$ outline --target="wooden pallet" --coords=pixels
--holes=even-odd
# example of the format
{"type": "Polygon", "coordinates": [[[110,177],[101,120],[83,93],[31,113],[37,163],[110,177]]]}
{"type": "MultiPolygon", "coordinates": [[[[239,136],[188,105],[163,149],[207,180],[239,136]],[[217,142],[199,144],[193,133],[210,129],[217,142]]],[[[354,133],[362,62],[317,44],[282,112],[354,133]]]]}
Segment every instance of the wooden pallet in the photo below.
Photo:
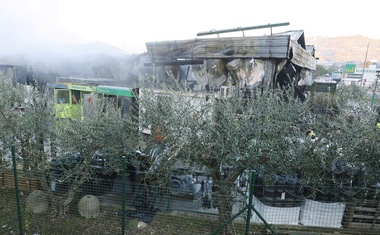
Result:
{"type": "Polygon", "coordinates": [[[363,229],[380,230],[380,200],[356,200],[348,205],[345,215],[344,220],[343,218],[344,223],[343,223],[346,228],[363,229]]]}
{"type": "MultiPolygon", "coordinates": [[[[22,177],[18,177],[18,186],[19,190],[24,191],[32,191],[40,189],[40,183],[38,180],[34,179],[30,179],[22,177]]],[[[0,176],[0,188],[4,188],[2,187],[9,188],[15,188],[15,183],[13,173],[1,173],[0,176]]]]}

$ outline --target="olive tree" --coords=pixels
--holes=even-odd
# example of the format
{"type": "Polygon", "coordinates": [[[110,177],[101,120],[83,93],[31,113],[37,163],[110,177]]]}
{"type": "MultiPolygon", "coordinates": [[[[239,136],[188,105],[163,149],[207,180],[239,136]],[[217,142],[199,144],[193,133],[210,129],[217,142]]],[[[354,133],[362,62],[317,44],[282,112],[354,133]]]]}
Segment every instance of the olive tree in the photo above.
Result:
{"type": "Polygon", "coordinates": [[[313,125],[318,138],[303,155],[308,156],[307,162],[298,165],[303,168],[303,180],[311,183],[318,189],[329,191],[339,197],[340,200],[347,200],[360,195],[361,191],[365,191],[379,181],[378,169],[379,165],[379,128],[376,127],[378,115],[375,109],[370,106],[370,98],[367,92],[356,86],[343,87],[331,94],[323,93],[313,95],[309,101],[310,107],[314,114],[316,122],[313,125]],[[329,189],[324,185],[331,185],[329,189]],[[316,166],[320,166],[319,171],[316,166]]]}
{"type": "MultiPolygon", "coordinates": [[[[185,164],[196,167],[206,167],[209,175],[213,178],[213,194],[219,213],[220,225],[232,217],[233,196],[232,189],[238,176],[248,169],[255,169],[264,168],[266,174],[289,172],[299,172],[302,176],[303,183],[307,185],[320,185],[328,182],[331,177],[333,161],[339,157],[349,163],[358,166],[362,163],[366,165],[366,170],[375,170],[376,166],[372,164],[376,157],[369,155],[374,154],[375,149],[369,147],[374,130],[370,117],[365,117],[365,122],[361,117],[351,119],[349,111],[351,107],[349,102],[359,102],[355,92],[343,90],[333,94],[325,95],[313,94],[307,101],[303,102],[296,98],[292,90],[285,90],[261,89],[250,91],[243,91],[232,97],[220,97],[216,94],[210,93],[194,93],[184,90],[165,89],[160,91],[153,89],[145,89],[139,99],[141,110],[140,117],[142,128],[150,128],[155,135],[160,135],[159,139],[169,147],[169,153],[161,158],[154,174],[170,175],[169,171],[177,164],[185,164]],[[317,134],[317,140],[307,139],[306,128],[313,128],[317,134]],[[367,140],[359,137],[366,132],[367,140]]],[[[234,226],[230,224],[224,231],[225,234],[234,234],[234,226]]],[[[338,179],[334,182],[339,185],[338,179]]],[[[371,113],[370,109],[365,115],[371,113]]]]}
{"type": "MultiPolygon", "coordinates": [[[[306,147],[299,145],[299,139],[305,136],[299,125],[303,124],[310,118],[307,104],[299,101],[290,96],[285,100],[282,93],[270,90],[262,91],[252,94],[250,99],[243,96],[239,97],[221,98],[213,94],[194,94],[181,91],[167,90],[160,94],[152,90],[144,91],[140,99],[140,106],[144,108],[141,117],[146,127],[150,126],[153,131],[158,130],[162,133],[162,141],[168,144],[170,152],[166,159],[161,159],[159,166],[168,169],[173,165],[179,162],[206,167],[213,180],[214,188],[214,198],[218,207],[221,224],[231,217],[233,202],[232,188],[238,176],[248,169],[263,165],[271,167],[275,165],[284,168],[296,162],[299,149],[306,147]]],[[[229,225],[225,232],[227,234],[233,234],[233,227],[229,225]]]]}
{"type": "Polygon", "coordinates": [[[2,147],[3,159],[5,159],[4,167],[7,167],[11,156],[10,151],[11,144],[15,146],[19,169],[28,174],[34,169],[45,169],[45,164],[48,156],[44,148],[44,141],[46,141],[51,131],[51,124],[53,120],[53,110],[49,104],[47,93],[41,93],[32,87],[19,84],[13,84],[11,80],[0,79],[0,126],[1,124],[0,132],[2,147]]]}
{"type": "Polygon", "coordinates": [[[54,158],[55,165],[59,170],[63,170],[56,180],[68,180],[69,184],[69,188],[66,193],[62,206],[66,208],[75,197],[76,194],[84,183],[101,175],[104,177],[115,177],[121,170],[121,156],[130,156],[137,145],[138,135],[138,128],[135,118],[131,115],[123,116],[120,109],[114,103],[103,97],[94,97],[92,104],[87,107],[84,114],[71,119],[57,120],[55,130],[53,143],[55,147],[56,151],[54,158]]]}
{"type": "Polygon", "coordinates": [[[94,97],[93,103],[77,117],[69,119],[55,119],[56,110],[53,104],[53,98],[48,91],[39,91],[30,87],[0,79],[0,133],[3,153],[5,154],[2,169],[10,168],[10,146],[15,145],[19,172],[29,177],[33,177],[39,180],[43,189],[50,197],[60,213],[65,213],[83,184],[98,174],[117,174],[120,169],[120,160],[123,155],[128,155],[137,144],[138,130],[135,117],[131,116],[123,116],[119,108],[103,96],[94,97]],[[68,182],[67,189],[61,194],[57,196],[51,182],[68,182]],[[102,167],[97,167],[98,162],[102,167]],[[53,172],[58,169],[59,173],[53,172]]]}

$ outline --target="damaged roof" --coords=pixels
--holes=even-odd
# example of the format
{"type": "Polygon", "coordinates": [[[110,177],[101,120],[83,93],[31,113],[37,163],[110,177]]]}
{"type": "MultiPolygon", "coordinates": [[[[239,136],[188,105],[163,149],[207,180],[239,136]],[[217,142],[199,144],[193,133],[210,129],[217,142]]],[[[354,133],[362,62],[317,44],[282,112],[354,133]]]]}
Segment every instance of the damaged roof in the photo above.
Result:
{"type": "Polygon", "coordinates": [[[312,70],[316,70],[316,59],[306,48],[303,30],[296,30],[271,35],[247,37],[202,38],[185,40],[181,40],[154,42],[146,42],[147,51],[152,63],[161,63],[162,65],[202,63],[205,59],[235,59],[239,58],[278,59],[286,59],[299,66],[305,68],[312,70]]]}
{"type": "Polygon", "coordinates": [[[289,38],[293,41],[297,42],[302,48],[306,49],[306,47],[304,35],[304,31],[302,30],[291,30],[293,31],[288,31],[272,34],[275,35],[287,35],[291,37],[289,38]]]}

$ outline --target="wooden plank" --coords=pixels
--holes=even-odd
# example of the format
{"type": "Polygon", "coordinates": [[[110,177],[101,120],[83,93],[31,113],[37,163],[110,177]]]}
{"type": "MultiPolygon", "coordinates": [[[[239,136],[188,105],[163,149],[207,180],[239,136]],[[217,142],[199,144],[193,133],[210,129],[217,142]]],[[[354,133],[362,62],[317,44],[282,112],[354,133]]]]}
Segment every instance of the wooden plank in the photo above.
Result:
{"type": "Polygon", "coordinates": [[[353,202],[347,205],[346,209],[343,221],[343,226],[345,227],[349,227],[351,223],[353,220],[355,214],[353,213],[355,212],[354,207],[353,205],[357,205],[355,204],[357,203],[353,202]]]}
{"type": "MultiPolygon", "coordinates": [[[[35,190],[40,189],[40,184],[38,180],[34,179],[30,179],[22,177],[19,177],[18,180],[18,186],[20,190],[27,191],[31,191],[35,190]]],[[[10,188],[14,188],[15,186],[14,178],[12,173],[3,173],[2,176],[2,183],[3,187],[10,188]]]]}
{"type": "Polygon", "coordinates": [[[380,202],[377,202],[377,205],[375,213],[373,222],[372,223],[373,227],[374,226],[378,225],[380,221],[379,222],[380,208],[380,202]]]}
{"type": "Polygon", "coordinates": [[[356,211],[361,211],[372,212],[376,212],[377,210],[377,208],[363,207],[354,207],[353,209],[356,211]]]}
{"type": "Polygon", "coordinates": [[[301,67],[310,69],[311,70],[315,70],[316,68],[317,61],[309,52],[304,49],[298,44],[297,43],[292,41],[292,43],[291,41],[293,56],[292,54],[291,62],[301,67]]]}
{"type": "Polygon", "coordinates": [[[352,202],[349,207],[346,213],[347,216],[345,222],[345,227],[349,228],[373,229],[380,229],[380,223],[379,208],[380,206],[379,201],[371,200],[367,200],[364,205],[362,201],[357,200],[352,202]]]}
{"type": "Polygon", "coordinates": [[[246,37],[232,37],[222,38],[200,39],[173,41],[149,42],[146,43],[147,50],[150,57],[153,61],[158,60],[195,59],[194,60],[204,59],[227,58],[289,58],[290,42],[290,35],[278,35],[276,36],[246,37]]]}
{"type": "Polygon", "coordinates": [[[359,223],[351,222],[350,224],[349,222],[348,228],[354,228],[359,229],[357,228],[365,229],[369,229],[371,228],[371,224],[367,223],[359,223]]]}
{"type": "Polygon", "coordinates": [[[355,214],[353,218],[360,219],[371,219],[371,220],[375,219],[374,216],[369,215],[365,215],[355,214]]]}
{"type": "Polygon", "coordinates": [[[372,225],[374,224],[369,223],[365,223],[351,222],[348,226],[347,228],[360,229],[377,230],[379,230],[380,229],[380,225],[378,224],[372,225]]]}

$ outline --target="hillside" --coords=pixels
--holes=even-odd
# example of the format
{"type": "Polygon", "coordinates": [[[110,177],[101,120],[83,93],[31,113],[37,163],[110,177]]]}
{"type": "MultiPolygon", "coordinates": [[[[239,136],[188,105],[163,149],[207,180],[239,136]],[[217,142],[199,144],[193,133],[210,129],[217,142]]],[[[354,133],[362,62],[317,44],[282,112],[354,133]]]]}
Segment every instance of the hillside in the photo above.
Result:
{"type": "Polygon", "coordinates": [[[346,63],[350,62],[357,63],[363,63],[365,59],[368,43],[369,45],[368,50],[367,61],[376,61],[378,64],[380,61],[380,39],[373,39],[365,37],[358,35],[353,36],[331,37],[306,37],[306,44],[310,45],[314,45],[316,49],[316,57],[319,57],[319,63],[328,63],[335,62],[346,63]]]}

